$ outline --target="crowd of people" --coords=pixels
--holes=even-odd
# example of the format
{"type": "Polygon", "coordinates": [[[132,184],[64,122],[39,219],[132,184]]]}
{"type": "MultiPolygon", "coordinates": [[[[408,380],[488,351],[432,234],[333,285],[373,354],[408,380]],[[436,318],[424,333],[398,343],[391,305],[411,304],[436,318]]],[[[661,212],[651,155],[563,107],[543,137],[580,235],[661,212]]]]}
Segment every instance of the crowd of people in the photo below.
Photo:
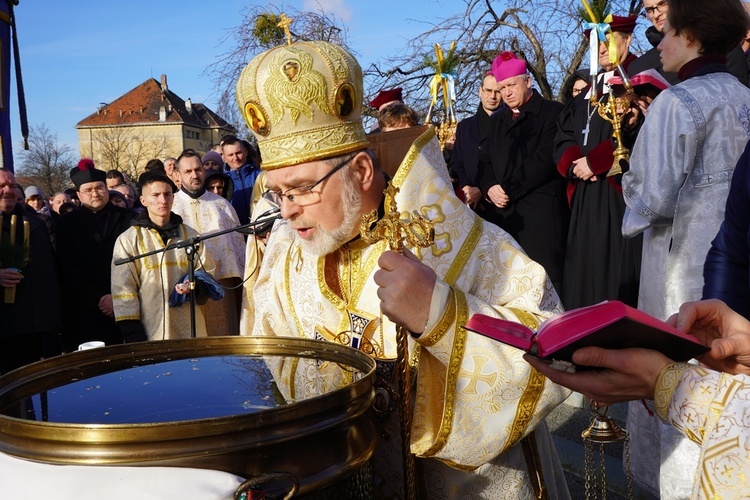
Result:
{"type": "MultiPolygon", "coordinates": [[[[69,173],[74,189],[46,197],[36,185],[21,191],[11,171],[0,169],[1,243],[15,229],[17,242],[28,238],[29,258],[16,268],[0,268],[0,288],[16,290],[14,302],[1,302],[0,374],[95,339],[110,344],[212,335],[293,336],[363,346],[379,361],[381,396],[397,387],[397,325],[409,331],[414,402],[410,449],[419,458],[419,489],[424,498],[568,498],[568,489],[543,417],[575,390],[602,404],[648,398],[657,416],[635,401],[627,412],[634,480],[659,498],[739,498],[750,489],[750,425],[745,417],[750,386],[750,170],[750,93],[744,44],[750,32],[750,17],[740,0],[714,0],[711,15],[697,16],[699,0],[643,0],[652,50],[637,58],[629,49],[638,16],[612,16],[597,51],[598,67],[576,72],[567,84],[572,92],[564,105],[544,98],[535,88],[523,57],[502,51],[478,78],[478,111],[458,124],[447,161],[433,129],[422,134],[398,168],[383,164],[369,146],[372,135],[417,125],[420,117],[404,102],[401,89],[383,90],[368,104],[379,113],[378,127],[366,134],[362,125],[363,82],[358,62],[341,47],[322,42],[283,45],[260,55],[247,66],[237,82],[237,99],[258,146],[230,135],[205,155],[186,149],[177,158],[151,159],[136,184],[116,170],[104,171],[85,158],[69,173]],[[697,364],[675,363],[663,354],[643,349],[608,350],[591,347],[576,352],[574,363],[596,368],[569,374],[511,347],[468,332],[463,326],[471,315],[479,312],[534,326],[562,311],[595,304],[604,300],[621,300],[692,334],[712,349],[697,364]],[[382,218],[394,202],[401,214],[425,214],[435,226],[432,246],[396,251],[362,236],[361,220],[369,214],[382,218]],[[270,214],[273,228],[232,231],[184,248],[174,244],[262,220],[270,214]],[[188,283],[189,260],[195,261],[195,283],[188,283]],[[26,219],[29,227],[11,223],[13,214],[26,219]],[[192,323],[186,298],[196,307],[192,323]]],[[[391,498],[404,496],[397,411],[380,418],[379,442],[373,460],[373,497],[391,498]]],[[[336,384],[348,378],[340,366],[312,361],[272,366],[280,393],[298,398],[320,378],[336,384]]]]}

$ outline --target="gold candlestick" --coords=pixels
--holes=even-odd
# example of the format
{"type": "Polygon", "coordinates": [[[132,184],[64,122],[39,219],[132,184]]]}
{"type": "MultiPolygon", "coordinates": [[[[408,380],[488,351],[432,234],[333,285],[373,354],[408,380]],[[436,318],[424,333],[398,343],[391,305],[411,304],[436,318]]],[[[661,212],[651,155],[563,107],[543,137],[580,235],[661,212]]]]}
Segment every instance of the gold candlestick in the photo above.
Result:
{"type": "Polygon", "coordinates": [[[15,214],[11,216],[10,231],[10,244],[11,246],[15,245],[16,238],[17,216],[15,214]]]}
{"type": "MultiPolygon", "coordinates": [[[[0,267],[8,269],[20,270],[28,263],[30,243],[30,223],[25,217],[23,220],[23,239],[21,243],[16,243],[17,237],[18,215],[12,215],[10,225],[10,233],[8,241],[4,243],[0,238],[0,267]]],[[[15,303],[16,286],[4,288],[4,303],[15,303]]],[[[2,227],[2,216],[0,216],[0,227],[2,227]]]]}
{"type": "Polygon", "coordinates": [[[621,162],[629,162],[630,152],[623,144],[622,131],[622,122],[626,113],[630,106],[630,101],[627,94],[632,93],[632,89],[624,96],[620,97],[616,97],[610,92],[606,104],[599,103],[598,108],[598,113],[602,118],[611,123],[613,130],[612,135],[616,142],[616,148],[613,154],[613,163],[606,177],[614,176],[622,173],[622,169],[621,162]]]}
{"type": "MultiPolygon", "coordinates": [[[[15,214],[11,216],[9,241],[11,250],[12,253],[15,245],[16,236],[17,218],[15,214]]],[[[9,304],[15,303],[15,298],[16,286],[13,286],[5,288],[4,293],[4,303],[9,304]]]]}

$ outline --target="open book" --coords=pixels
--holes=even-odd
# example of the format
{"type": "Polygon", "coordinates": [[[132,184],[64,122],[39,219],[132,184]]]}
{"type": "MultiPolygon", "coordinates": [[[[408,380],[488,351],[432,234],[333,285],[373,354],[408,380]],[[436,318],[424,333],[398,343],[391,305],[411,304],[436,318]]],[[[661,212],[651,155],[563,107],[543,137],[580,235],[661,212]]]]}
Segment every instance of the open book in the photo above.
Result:
{"type": "Polygon", "coordinates": [[[617,301],[607,301],[598,304],[564,312],[543,322],[535,334],[530,328],[518,323],[481,314],[475,314],[469,320],[465,328],[469,330],[523,350],[539,358],[571,362],[573,352],[581,347],[592,346],[613,349],[640,347],[659,351],[671,359],[677,361],[686,361],[710,350],[694,338],[643,312],[617,301]]]}

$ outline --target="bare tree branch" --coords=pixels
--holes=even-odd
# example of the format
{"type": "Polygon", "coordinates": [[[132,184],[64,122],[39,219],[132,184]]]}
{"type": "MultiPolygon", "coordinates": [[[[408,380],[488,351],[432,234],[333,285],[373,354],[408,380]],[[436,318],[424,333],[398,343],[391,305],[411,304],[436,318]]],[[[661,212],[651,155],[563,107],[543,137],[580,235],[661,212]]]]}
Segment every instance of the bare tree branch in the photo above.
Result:
{"type": "Polygon", "coordinates": [[[18,174],[33,178],[48,198],[70,186],[69,171],[75,166],[73,152],[70,146],[58,142],[57,134],[52,134],[44,123],[38,126],[32,126],[29,135],[29,150],[21,153],[23,159],[18,174]]]}

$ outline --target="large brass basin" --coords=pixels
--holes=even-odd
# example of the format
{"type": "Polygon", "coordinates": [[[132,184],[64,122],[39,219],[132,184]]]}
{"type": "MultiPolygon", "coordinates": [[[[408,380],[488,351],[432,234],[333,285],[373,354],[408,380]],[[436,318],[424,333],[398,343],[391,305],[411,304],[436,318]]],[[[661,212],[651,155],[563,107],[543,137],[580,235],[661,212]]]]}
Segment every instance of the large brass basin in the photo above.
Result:
{"type": "Polygon", "coordinates": [[[158,466],[181,466],[220,470],[246,477],[273,472],[292,473],[300,482],[300,493],[314,491],[361,467],[372,456],[377,436],[366,414],[374,395],[375,362],[360,351],[331,343],[285,337],[212,337],[195,339],[158,341],[90,349],[34,363],[0,377],[0,451],[18,457],[55,464],[158,466]],[[277,361],[281,357],[337,363],[353,373],[351,382],[303,400],[287,401],[277,387],[266,362],[277,361]]]}

